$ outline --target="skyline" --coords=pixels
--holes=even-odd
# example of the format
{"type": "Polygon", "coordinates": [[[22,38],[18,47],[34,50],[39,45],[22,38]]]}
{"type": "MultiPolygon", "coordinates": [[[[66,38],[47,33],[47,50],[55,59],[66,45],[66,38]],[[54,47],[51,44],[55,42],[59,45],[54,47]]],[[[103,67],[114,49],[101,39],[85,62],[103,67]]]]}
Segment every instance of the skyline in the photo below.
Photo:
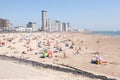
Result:
{"type": "Polygon", "coordinates": [[[19,25],[27,26],[25,25],[29,22],[36,22],[38,28],[41,28],[42,24],[41,21],[41,11],[44,10],[48,11],[48,17],[53,20],[57,20],[65,22],[68,21],[70,22],[73,29],[80,29],[97,30],[119,30],[120,32],[120,10],[119,12],[120,6],[120,0],[102,0],[98,1],[94,0],[61,0],[57,1],[53,0],[43,0],[45,1],[39,0],[28,0],[30,1],[24,0],[0,0],[0,18],[2,18],[9,19],[13,26],[21,26],[19,25]]]}

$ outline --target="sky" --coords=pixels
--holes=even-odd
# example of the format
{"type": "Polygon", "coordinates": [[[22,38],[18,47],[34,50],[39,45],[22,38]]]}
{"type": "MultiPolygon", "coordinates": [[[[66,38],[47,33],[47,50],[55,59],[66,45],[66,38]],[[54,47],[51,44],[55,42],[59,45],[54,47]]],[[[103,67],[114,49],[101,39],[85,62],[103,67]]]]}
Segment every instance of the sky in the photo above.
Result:
{"type": "Polygon", "coordinates": [[[83,29],[104,31],[115,30],[119,30],[120,32],[120,0],[0,0],[0,18],[7,19],[9,19],[11,23],[12,23],[14,27],[17,26],[27,26],[25,25],[29,22],[36,22],[38,28],[41,28],[41,12],[42,10],[46,10],[48,13],[48,18],[54,20],[59,20],[63,22],[70,22],[71,24],[72,29],[83,29]]]}

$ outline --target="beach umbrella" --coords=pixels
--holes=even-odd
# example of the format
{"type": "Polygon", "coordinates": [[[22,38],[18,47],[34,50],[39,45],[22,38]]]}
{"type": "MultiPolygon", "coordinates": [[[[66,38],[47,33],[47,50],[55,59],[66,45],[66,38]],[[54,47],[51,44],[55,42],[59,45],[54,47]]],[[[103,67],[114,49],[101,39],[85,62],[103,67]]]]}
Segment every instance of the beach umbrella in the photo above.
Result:
{"type": "Polygon", "coordinates": [[[98,56],[97,55],[96,60],[101,61],[103,60],[102,57],[98,56]]]}

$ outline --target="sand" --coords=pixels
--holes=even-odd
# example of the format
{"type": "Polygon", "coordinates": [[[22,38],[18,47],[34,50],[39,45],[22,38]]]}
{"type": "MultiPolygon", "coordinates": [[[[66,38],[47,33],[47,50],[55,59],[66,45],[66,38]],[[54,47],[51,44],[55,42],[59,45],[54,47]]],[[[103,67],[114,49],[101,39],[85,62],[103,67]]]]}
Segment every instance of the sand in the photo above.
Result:
{"type": "Polygon", "coordinates": [[[79,79],[86,80],[91,80],[91,79],[86,77],[74,75],[69,73],[65,73],[51,70],[49,69],[45,69],[41,68],[39,69],[28,66],[17,64],[12,62],[8,62],[6,61],[0,60],[0,72],[1,70],[0,75],[0,80],[81,80],[79,79]]]}
{"type": "MultiPolygon", "coordinates": [[[[6,45],[2,44],[0,46],[0,53],[1,55],[12,56],[29,60],[37,61],[37,62],[50,64],[54,65],[63,64],[71,66],[85,71],[99,75],[103,75],[111,78],[120,79],[120,70],[119,72],[120,64],[120,41],[120,36],[113,36],[103,35],[99,35],[84,33],[46,33],[42,32],[44,33],[8,33],[0,34],[0,42],[4,42],[5,44],[6,45]],[[51,51],[57,51],[55,47],[57,46],[62,48],[62,51],[54,53],[53,53],[52,57],[48,58],[49,57],[44,58],[40,58],[41,54],[45,48],[50,48],[51,51]],[[101,64],[99,65],[90,63],[92,62],[90,61],[96,58],[94,52],[96,52],[96,51],[100,52],[99,56],[100,55],[106,63],[101,64]],[[65,46],[65,43],[67,43],[70,45],[74,42],[73,49],[69,49],[71,48],[65,46]],[[38,42],[39,42],[42,41],[41,47],[38,47],[38,42]],[[79,54],[75,54],[78,49],[79,54]],[[22,54],[23,50],[26,54],[22,54]],[[50,42],[50,45],[48,45],[48,42],[50,42]]],[[[3,70],[1,66],[0,70],[1,69],[3,73],[0,74],[0,79],[7,79],[11,78],[16,80],[17,79],[32,79],[28,77],[34,74],[33,79],[38,79],[40,78],[39,75],[42,75],[41,79],[45,80],[49,80],[44,76],[48,75],[51,77],[48,79],[62,80],[74,80],[67,77],[65,76],[69,75],[72,75],[75,80],[80,79],[80,77],[82,77],[82,80],[84,80],[84,78],[83,76],[77,76],[77,77],[74,75],[61,72],[57,72],[50,70],[49,71],[50,73],[46,73],[47,71],[46,69],[41,69],[43,70],[42,73],[38,70],[27,66],[28,67],[16,64],[14,64],[16,66],[10,66],[14,63],[9,63],[9,64],[3,61],[1,61],[0,65],[3,65],[3,70]],[[5,72],[7,68],[8,67],[16,67],[16,69],[9,72],[10,73],[5,72]],[[17,70],[22,70],[26,72],[21,72],[15,75],[17,68],[20,68],[17,70]],[[26,75],[25,77],[21,75],[21,73],[25,73],[26,75]],[[65,74],[67,75],[60,76],[59,73],[65,74]],[[52,72],[57,75],[50,74],[52,72]],[[30,71],[33,73],[26,73],[30,71]],[[2,75],[6,73],[8,73],[4,76],[2,75]]],[[[85,80],[90,79],[85,77],[85,80]]]]}

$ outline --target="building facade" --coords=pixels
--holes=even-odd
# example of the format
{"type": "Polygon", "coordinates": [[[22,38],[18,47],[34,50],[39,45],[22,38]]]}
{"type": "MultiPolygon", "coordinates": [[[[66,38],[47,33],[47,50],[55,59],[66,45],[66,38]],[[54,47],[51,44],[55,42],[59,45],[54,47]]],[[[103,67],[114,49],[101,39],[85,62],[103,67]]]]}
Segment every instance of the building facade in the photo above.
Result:
{"type": "Polygon", "coordinates": [[[20,32],[26,31],[26,28],[22,26],[16,26],[18,27],[14,27],[15,31],[20,32]]]}
{"type": "Polygon", "coordinates": [[[4,19],[0,18],[0,27],[6,27],[11,28],[12,26],[12,25],[9,21],[8,19],[4,19]]]}
{"type": "Polygon", "coordinates": [[[48,31],[52,31],[52,20],[48,19],[47,21],[48,31]]]}
{"type": "Polygon", "coordinates": [[[47,11],[43,10],[42,13],[42,30],[44,31],[48,31],[48,20],[47,15],[47,11]]]}
{"type": "Polygon", "coordinates": [[[68,21],[67,26],[67,31],[71,31],[71,25],[68,21]]]}
{"type": "MultiPolygon", "coordinates": [[[[37,24],[34,22],[28,22],[27,27],[27,28],[30,28],[30,31],[38,31],[37,30],[37,24]],[[31,30],[31,29],[32,29],[33,30],[31,30]]],[[[29,29],[28,29],[28,30],[29,30],[29,29]]]]}
{"type": "Polygon", "coordinates": [[[62,31],[62,26],[61,21],[59,21],[55,20],[54,24],[55,30],[53,30],[59,32],[62,31]]]}
{"type": "Polygon", "coordinates": [[[41,27],[42,31],[55,32],[60,32],[65,31],[66,32],[70,30],[70,23],[62,23],[61,21],[48,19],[47,12],[48,11],[43,10],[42,12],[41,10],[42,16],[42,29],[41,27]]]}
{"type": "Polygon", "coordinates": [[[71,31],[70,25],[69,21],[68,23],[63,22],[62,25],[62,31],[67,32],[67,31],[71,31]]]}
{"type": "Polygon", "coordinates": [[[63,22],[62,25],[62,31],[67,31],[67,24],[63,22]]]}

